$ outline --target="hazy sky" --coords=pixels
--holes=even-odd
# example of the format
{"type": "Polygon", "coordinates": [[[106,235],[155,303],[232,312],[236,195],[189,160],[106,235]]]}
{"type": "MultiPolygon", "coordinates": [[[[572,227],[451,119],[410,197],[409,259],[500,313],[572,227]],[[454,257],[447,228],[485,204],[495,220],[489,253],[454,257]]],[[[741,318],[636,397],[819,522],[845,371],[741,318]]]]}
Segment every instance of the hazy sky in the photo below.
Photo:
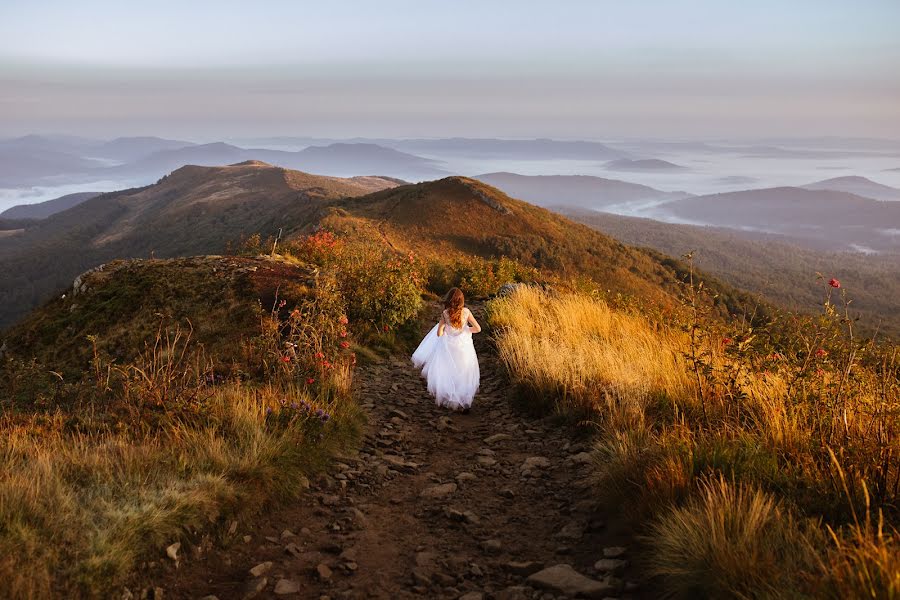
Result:
{"type": "Polygon", "coordinates": [[[107,135],[154,134],[198,139],[256,135],[383,136],[543,136],[566,137],[651,136],[705,137],[771,135],[861,135],[900,138],[900,0],[653,0],[515,1],[339,0],[332,1],[128,0],[0,0],[0,135],[49,132],[107,135]]]}

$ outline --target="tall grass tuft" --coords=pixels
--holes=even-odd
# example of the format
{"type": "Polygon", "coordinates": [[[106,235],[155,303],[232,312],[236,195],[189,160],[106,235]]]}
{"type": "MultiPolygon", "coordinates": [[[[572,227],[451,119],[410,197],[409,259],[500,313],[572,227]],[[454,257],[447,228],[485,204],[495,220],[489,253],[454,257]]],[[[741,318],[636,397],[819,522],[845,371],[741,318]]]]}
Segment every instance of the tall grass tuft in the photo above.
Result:
{"type": "Polygon", "coordinates": [[[664,513],[652,524],[648,540],[651,551],[650,566],[652,573],[666,578],[666,591],[678,598],[802,598],[807,596],[798,584],[812,580],[818,566],[817,557],[810,539],[805,526],[769,494],[756,489],[730,483],[722,477],[706,480],[700,485],[699,494],[680,506],[664,513]]]}
{"type": "Polygon", "coordinates": [[[557,403],[561,410],[593,411],[616,403],[626,409],[634,402],[643,403],[653,396],[682,397],[690,392],[690,380],[685,371],[680,351],[685,341],[680,333],[654,328],[644,318],[614,310],[601,300],[575,294],[562,294],[554,296],[536,287],[519,286],[507,297],[492,301],[489,308],[491,325],[498,329],[497,342],[500,356],[514,380],[527,388],[534,397],[557,403]]]}

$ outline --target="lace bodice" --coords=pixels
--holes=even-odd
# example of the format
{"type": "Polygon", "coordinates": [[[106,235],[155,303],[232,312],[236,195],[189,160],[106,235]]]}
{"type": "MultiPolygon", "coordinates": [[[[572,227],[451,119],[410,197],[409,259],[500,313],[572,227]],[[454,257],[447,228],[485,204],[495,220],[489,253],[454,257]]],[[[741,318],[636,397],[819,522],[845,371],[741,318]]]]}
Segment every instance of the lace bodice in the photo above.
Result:
{"type": "Polygon", "coordinates": [[[468,323],[467,323],[470,313],[468,308],[463,308],[462,315],[462,324],[460,328],[457,328],[452,325],[446,310],[442,314],[442,319],[445,325],[445,334],[452,335],[459,335],[469,331],[468,323]]]}

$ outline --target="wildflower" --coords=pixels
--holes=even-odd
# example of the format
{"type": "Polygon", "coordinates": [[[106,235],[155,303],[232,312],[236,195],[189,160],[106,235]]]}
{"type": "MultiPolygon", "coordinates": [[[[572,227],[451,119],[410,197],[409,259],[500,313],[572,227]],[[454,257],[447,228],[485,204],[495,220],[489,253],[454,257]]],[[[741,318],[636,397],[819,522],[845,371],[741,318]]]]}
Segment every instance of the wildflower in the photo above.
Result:
{"type": "Polygon", "coordinates": [[[279,308],[283,308],[287,303],[285,299],[284,301],[283,299],[278,303],[279,308]]]}
{"type": "Polygon", "coordinates": [[[323,413],[320,418],[323,423],[327,423],[330,419],[330,415],[327,413],[323,413]]]}
{"type": "Polygon", "coordinates": [[[326,360],[322,362],[322,366],[327,369],[330,368],[332,368],[333,364],[326,360]]]}
{"type": "Polygon", "coordinates": [[[733,340],[729,337],[726,337],[722,339],[722,345],[726,345],[730,344],[733,340]]]}
{"type": "Polygon", "coordinates": [[[341,316],[339,320],[340,324],[345,325],[347,325],[349,322],[348,318],[345,316],[341,316]]]}
{"type": "Polygon", "coordinates": [[[343,341],[339,343],[341,348],[345,349],[349,348],[350,344],[346,341],[343,341]]]}
{"type": "Polygon", "coordinates": [[[823,376],[825,372],[823,369],[819,368],[816,371],[816,375],[819,376],[823,376]]]}
{"type": "Polygon", "coordinates": [[[313,384],[315,382],[315,378],[311,377],[309,377],[306,379],[306,383],[309,385],[313,384]]]}
{"type": "Polygon", "coordinates": [[[283,362],[288,363],[291,361],[291,357],[289,356],[283,356],[282,359],[283,362]]]}
{"type": "Polygon", "coordinates": [[[391,329],[390,328],[388,325],[384,325],[383,327],[383,331],[386,332],[387,332],[391,329]]]}
{"type": "Polygon", "coordinates": [[[835,278],[831,278],[827,284],[833,288],[839,288],[842,286],[841,285],[840,281],[835,278]]]}
{"type": "Polygon", "coordinates": [[[339,332],[340,337],[346,337],[348,334],[346,330],[343,330],[339,332]]]}
{"type": "Polygon", "coordinates": [[[324,358],[324,354],[322,352],[318,352],[315,354],[315,358],[319,359],[323,359],[324,358]]]}
{"type": "Polygon", "coordinates": [[[266,407],[266,409],[265,413],[267,416],[271,414],[272,414],[273,410],[271,407],[266,407]]]}
{"type": "Polygon", "coordinates": [[[301,314],[299,309],[295,309],[291,312],[290,316],[291,318],[298,319],[300,318],[301,314]]]}
{"type": "Polygon", "coordinates": [[[296,410],[300,407],[295,403],[291,403],[290,407],[294,410],[296,410]]]}
{"type": "Polygon", "coordinates": [[[821,348],[820,347],[817,351],[816,349],[815,355],[816,357],[821,358],[825,357],[829,354],[828,353],[827,351],[821,348]]]}

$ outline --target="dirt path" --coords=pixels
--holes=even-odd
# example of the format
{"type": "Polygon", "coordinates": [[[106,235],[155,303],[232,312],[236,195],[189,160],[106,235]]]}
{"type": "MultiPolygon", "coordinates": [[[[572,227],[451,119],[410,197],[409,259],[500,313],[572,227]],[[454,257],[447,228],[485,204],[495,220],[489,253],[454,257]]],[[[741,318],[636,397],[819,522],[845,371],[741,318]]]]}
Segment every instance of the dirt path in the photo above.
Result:
{"type": "Polygon", "coordinates": [[[470,415],[452,414],[433,405],[422,381],[404,357],[358,368],[356,378],[358,398],[369,415],[369,429],[358,455],[340,459],[331,473],[314,482],[303,501],[260,518],[252,530],[242,523],[231,533],[232,544],[200,553],[195,550],[177,570],[163,562],[164,571],[154,578],[167,598],[372,598],[450,598],[511,600],[565,598],[579,593],[597,598],[641,597],[630,566],[609,559],[599,570],[594,567],[609,546],[629,546],[629,536],[600,520],[585,478],[590,470],[586,442],[574,439],[572,431],[548,419],[534,419],[511,407],[503,374],[484,336],[476,336],[483,384],[470,415]],[[589,584],[560,569],[543,573],[544,583],[526,581],[530,574],[564,563],[595,581],[589,584]],[[617,577],[607,579],[609,567],[617,577]]]}

